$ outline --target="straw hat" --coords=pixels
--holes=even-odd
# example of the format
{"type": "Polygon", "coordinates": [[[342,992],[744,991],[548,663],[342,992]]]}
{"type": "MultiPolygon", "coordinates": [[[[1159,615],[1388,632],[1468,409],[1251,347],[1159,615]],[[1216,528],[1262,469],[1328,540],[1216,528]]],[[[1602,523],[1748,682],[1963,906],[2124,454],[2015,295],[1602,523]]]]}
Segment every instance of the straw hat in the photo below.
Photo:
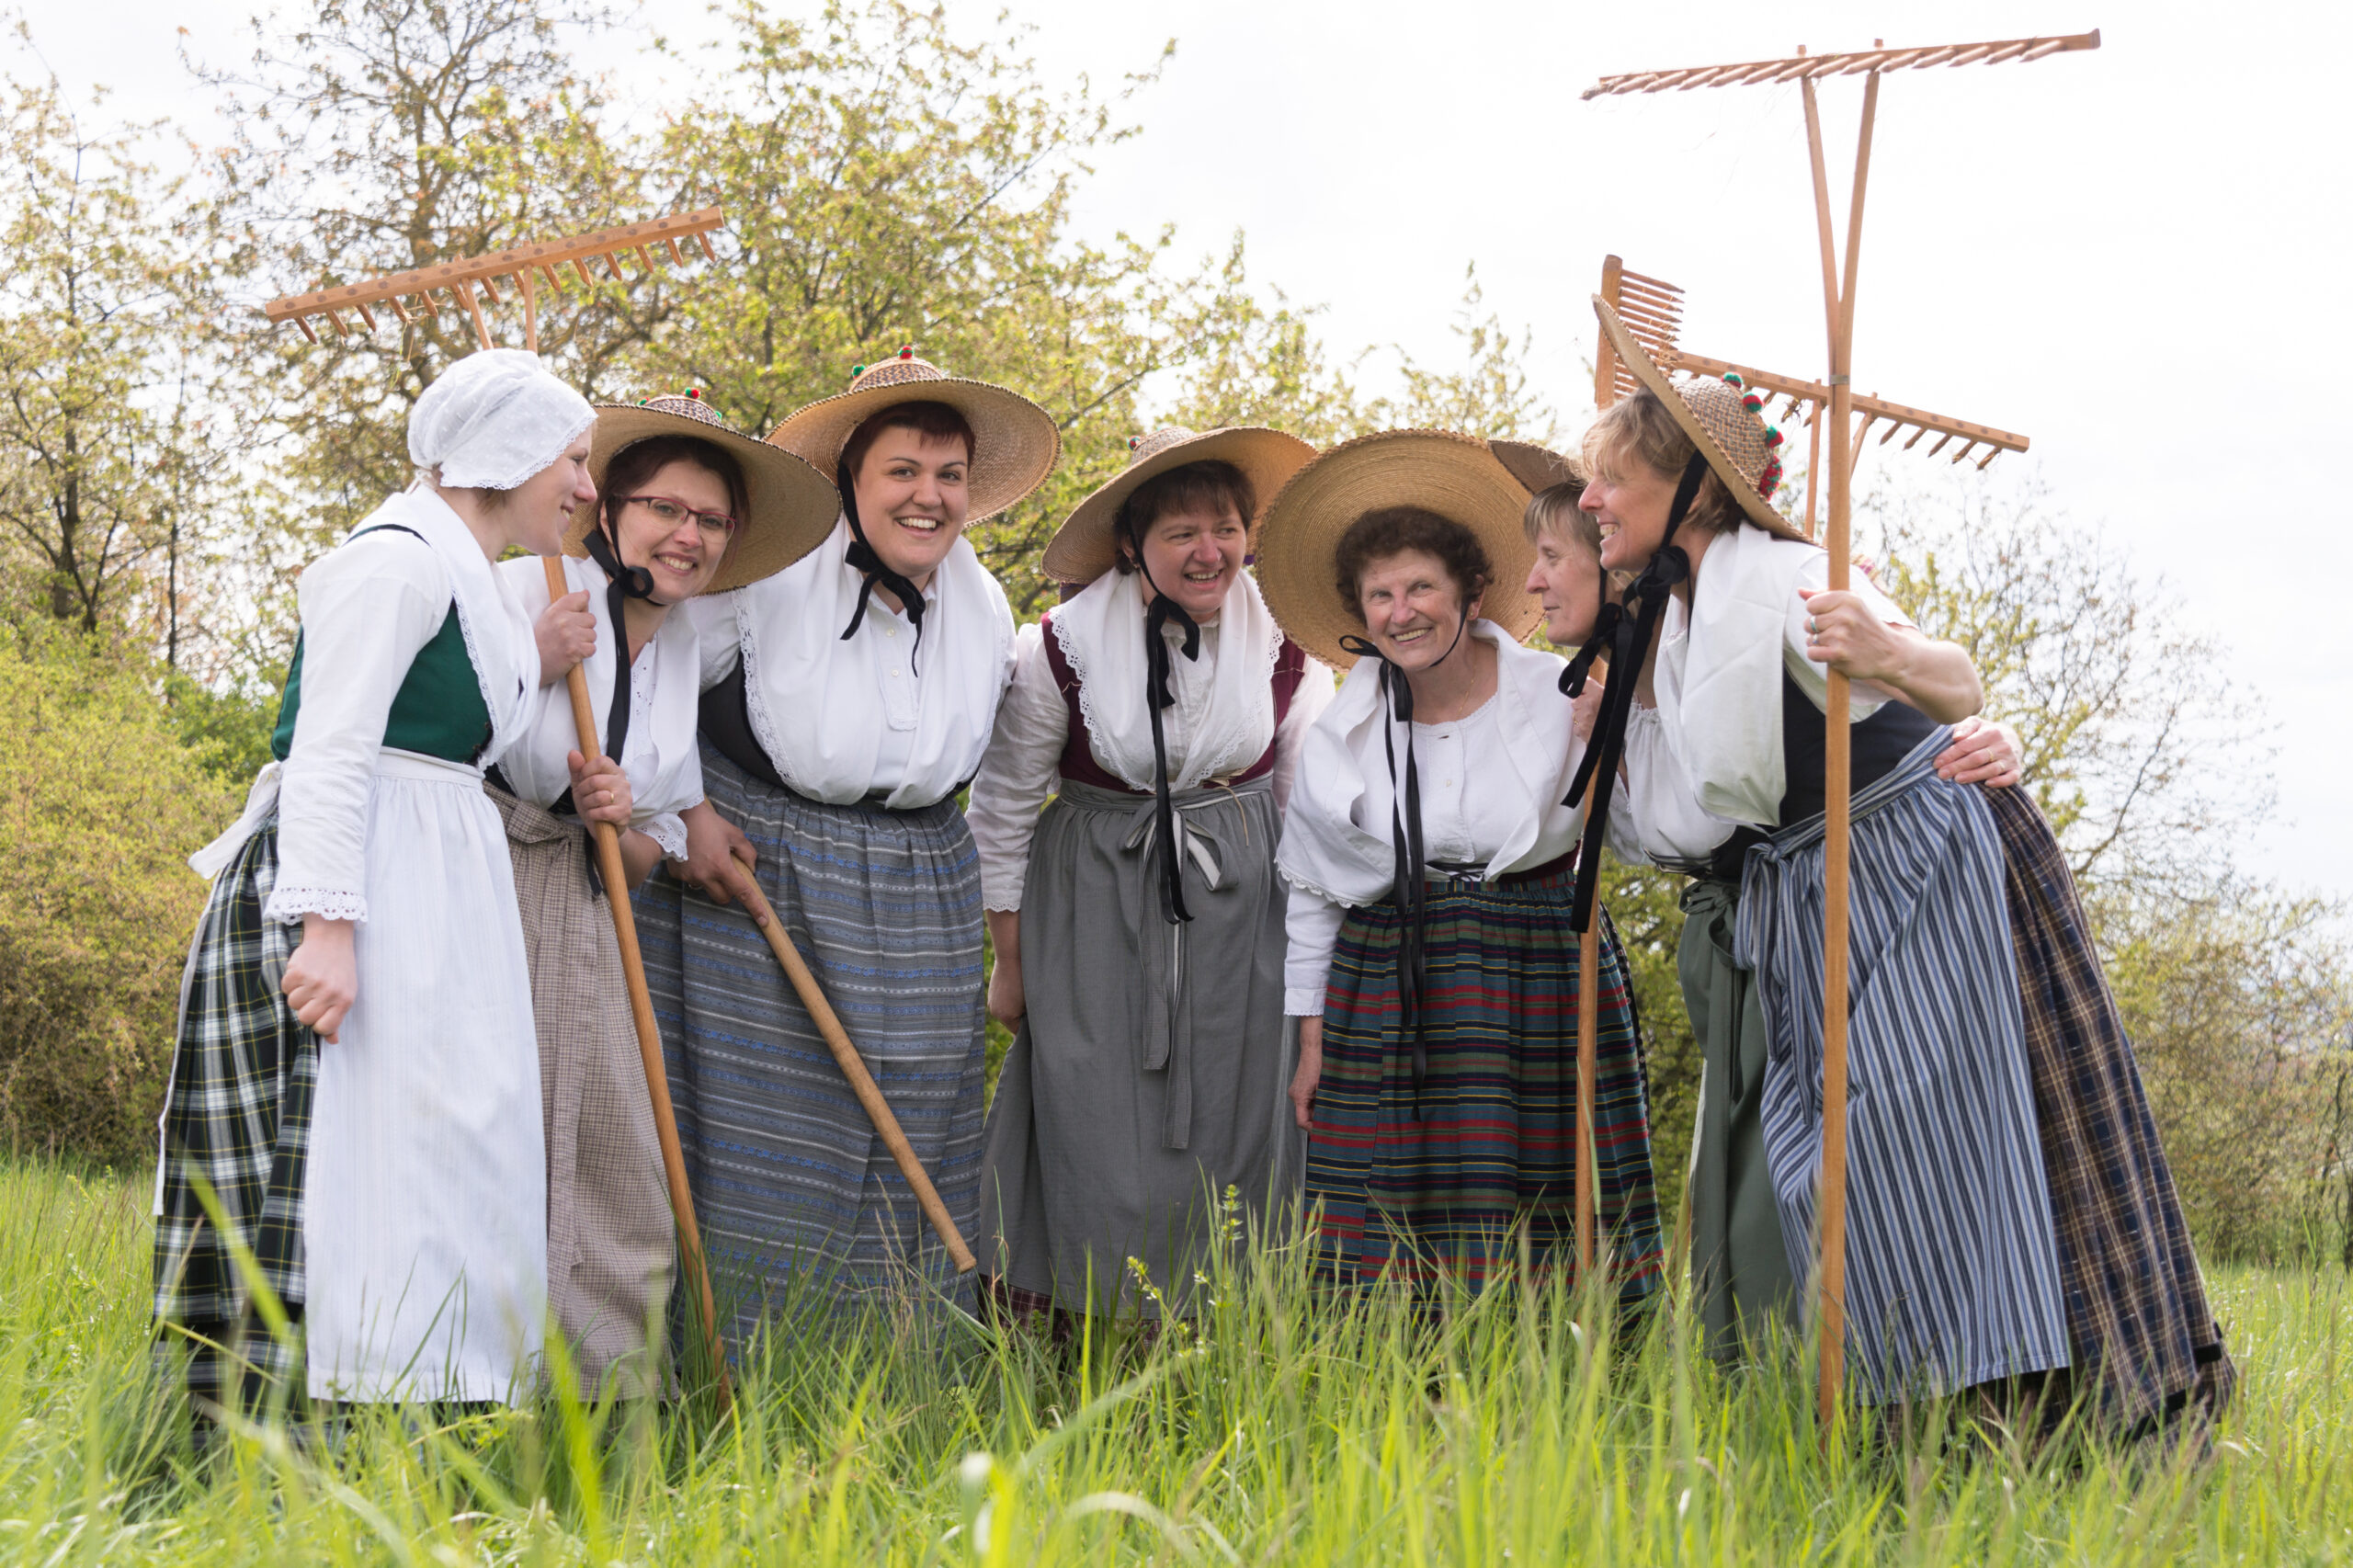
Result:
{"type": "Polygon", "coordinates": [[[1025,397],[991,383],[948,375],[907,347],[880,364],[857,367],[848,391],[808,403],[790,415],[767,437],[769,442],[797,455],[829,477],[835,474],[849,437],[870,416],[892,405],[912,402],[938,402],[958,410],[972,427],[975,438],[969,478],[970,508],[966,523],[976,523],[1018,502],[1043,483],[1060,455],[1060,433],[1051,415],[1025,397]]]}
{"type": "Polygon", "coordinates": [[[1595,295],[1592,303],[1618,357],[1642,385],[1654,392],[1706,458],[1711,469],[1752,523],[1779,537],[1803,541],[1806,536],[1771,506],[1769,500],[1781,477],[1781,466],[1777,453],[1782,436],[1761,418],[1762,397],[1747,391],[1736,372],[1721,377],[1694,376],[1672,382],[1604,298],[1595,295]]]}
{"type": "Polygon", "coordinates": [[[1299,470],[1267,509],[1256,547],[1256,574],[1269,608],[1289,636],[1319,660],[1346,670],[1356,659],[1340,646],[1343,636],[1362,636],[1366,629],[1334,583],[1337,546],[1346,530],[1367,513],[1402,505],[1424,508],[1467,527],[1483,546],[1495,573],[1483,593],[1483,615],[1518,640],[1529,635],[1541,619],[1541,604],[1523,587],[1535,554],[1520,523],[1529,493],[1481,438],[1447,431],[1413,429],[1377,433],[1334,447],[1299,470]]]}
{"type": "Polygon", "coordinates": [[[1532,495],[1557,483],[1573,483],[1581,488],[1588,480],[1581,460],[1532,443],[1492,438],[1488,444],[1496,458],[1532,495]]]}
{"type": "Polygon", "coordinates": [[[683,395],[663,394],[634,404],[599,405],[591,435],[590,476],[601,494],[598,505],[577,509],[563,540],[565,554],[585,559],[589,531],[599,524],[607,473],[618,454],[639,441],[660,436],[685,436],[707,441],[738,460],[746,487],[746,513],[705,594],[722,592],[764,579],[800,560],[830,534],[839,514],[839,499],[830,480],[798,457],[724,426],[696,390],[683,395]]]}
{"type": "Polygon", "coordinates": [[[1224,427],[1203,433],[1167,426],[1131,442],[1129,463],[1122,472],[1084,500],[1055,532],[1043,555],[1044,573],[1061,582],[1084,585],[1112,569],[1118,557],[1117,521],[1124,502],[1149,480],[1190,463],[1219,460],[1232,464],[1247,478],[1258,500],[1258,516],[1244,519],[1254,528],[1275,494],[1315,454],[1313,447],[1294,436],[1263,427],[1224,427]]]}

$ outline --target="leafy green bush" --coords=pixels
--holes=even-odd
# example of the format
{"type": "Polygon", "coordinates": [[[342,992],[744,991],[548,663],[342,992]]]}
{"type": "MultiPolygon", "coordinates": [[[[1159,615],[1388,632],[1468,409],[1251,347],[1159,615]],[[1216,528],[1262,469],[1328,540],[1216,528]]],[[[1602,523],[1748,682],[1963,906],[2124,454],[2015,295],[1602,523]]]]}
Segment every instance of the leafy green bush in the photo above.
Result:
{"type": "Polygon", "coordinates": [[[75,1151],[94,1158],[130,1163],[147,1158],[167,1071],[180,971],[208,890],[184,861],[233,814],[238,794],[183,742],[146,666],[71,631],[36,623],[0,630],[0,1132],[20,1148],[75,1151]]]}

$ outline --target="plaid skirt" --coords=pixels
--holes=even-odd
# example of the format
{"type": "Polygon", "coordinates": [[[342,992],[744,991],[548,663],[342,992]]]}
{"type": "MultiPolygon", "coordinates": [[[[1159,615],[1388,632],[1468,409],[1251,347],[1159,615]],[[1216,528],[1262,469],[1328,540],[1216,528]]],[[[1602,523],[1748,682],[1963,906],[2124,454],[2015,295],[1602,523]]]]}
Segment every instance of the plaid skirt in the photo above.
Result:
{"type": "MultiPolygon", "coordinates": [[[[1518,1270],[1523,1241],[1535,1277],[1574,1269],[1579,938],[1568,927],[1569,876],[1505,885],[1430,886],[1424,928],[1426,1077],[1416,1095],[1411,1046],[1402,1034],[1395,963],[1403,920],[1393,900],[1350,910],[1337,939],[1328,982],[1321,1079],[1314,1100],[1304,1186],[1309,1205],[1320,1205],[1317,1274],[1331,1283],[1365,1286],[1388,1276],[1427,1294],[1452,1283],[1475,1290],[1518,1270]]],[[[1605,921],[1597,1010],[1596,1127],[1600,1244],[1622,1305],[1634,1307],[1654,1294],[1661,1278],[1661,1249],[1641,1053],[1623,956],[1605,921]]]]}
{"type": "Polygon", "coordinates": [[[234,1244],[251,1250],[254,1272],[299,1324],[304,1297],[303,1189],[319,1056],[315,1033],[297,1022],[278,986],[301,928],[261,917],[278,872],[277,824],[273,813],[217,878],[196,935],[181,1006],[172,1076],[163,1116],[153,1262],[154,1310],[161,1350],[170,1357],[185,1343],[187,1385],[200,1412],[228,1407],[233,1378],[241,1407],[255,1410],[266,1402],[272,1383],[300,1397],[300,1344],[273,1337],[253,1299],[249,1279],[232,1256],[234,1244]],[[199,1197],[199,1179],[211,1187],[224,1228],[215,1227],[199,1197]]]}
{"type": "Polygon", "coordinates": [[[1980,790],[1992,813],[2006,862],[2006,896],[2023,1005],[2027,1051],[2057,1244],[2071,1363],[2063,1377],[2070,1397],[2081,1397],[2109,1426],[2147,1430],[2189,1404],[2211,1408],[2227,1399],[2236,1378],[2212,1315],[2175,1187],[2129,1042],[2099,963],[2068,867],[2040,812],[2020,788],[1980,790]]]}

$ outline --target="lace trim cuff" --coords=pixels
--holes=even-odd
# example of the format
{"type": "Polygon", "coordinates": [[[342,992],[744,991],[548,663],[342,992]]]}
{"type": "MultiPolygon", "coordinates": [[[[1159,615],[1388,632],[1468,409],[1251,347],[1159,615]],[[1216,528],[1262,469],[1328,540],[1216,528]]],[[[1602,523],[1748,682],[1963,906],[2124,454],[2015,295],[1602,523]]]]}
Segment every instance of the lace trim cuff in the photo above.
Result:
{"type": "Polygon", "coordinates": [[[688,838],[682,817],[676,813],[663,813],[637,825],[639,830],[655,841],[667,859],[683,862],[688,858],[688,838]]]}
{"type": "Polygon", "coordinates": [[[1287,988],[1284,994],[1284,1012],[1289,1017],[1321,1017],[1324,1010],[1325,994],[1324,988],[1287,988]]]}
{"type": "Polygon", "coordinates": [[[280,885],[274,889],[263,913],[266,920],[286,924],[297,924],[306,913],[318,913],[334,919],[365,922],[368,916],[365,896],[346,891],[280,885]]]}

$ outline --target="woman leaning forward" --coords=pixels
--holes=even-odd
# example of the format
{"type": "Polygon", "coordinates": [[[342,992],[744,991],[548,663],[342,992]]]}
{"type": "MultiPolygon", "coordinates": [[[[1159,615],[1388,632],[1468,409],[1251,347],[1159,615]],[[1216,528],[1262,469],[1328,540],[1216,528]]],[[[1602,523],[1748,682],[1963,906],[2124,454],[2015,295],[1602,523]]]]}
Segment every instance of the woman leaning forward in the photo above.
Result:
{"type": "Polygon", "coordinates": [[[985,1031],[980,861],[956,797],[978,767],[1011,671],[1014,623],[1004,592],[962,536],[967,526],[1016,503],[1045,479],[1060,449],[1051,417],[1005,388],[948,376],[907,350],[788,418],[768,438],[836,480],[844,515],[822,545],[778,574],[692,605],[705,662],[700,720],[704,804],[688,812],[688,861],[651,879],[636,897],[649,982],[663,1027],[682,1145],[729,1343],[742,1345],[770,1312],[834,1310],[923,1297],[970,1312],[974,1301],[759,931],[732,902],[743,875],[757,881],[863,1058],[961,1233],[972,1236],[979,1218],[985,1031]]]}
{"type": "Polygon", "coordinates": [[[409,452],[423,474],[301,575],[301,630],[267,767],[239,823],[191,862],[214,882],[191,957],[162,1131],[155,1257],[156,1317],[193,1341],[187,1376],[199,1415],[266,1401],[265,1379],[295,1380],[296,1345],[270,1335],[233,1254],[249,1247],[258,1273],[307,1337],[307,1393],[326,1401],[500,1401],[531,1390],[543,1312],[544,1173],[530,991],[506,838],[481,777],[522,734],[540,673],[530,621],[491,562],[510,548],[552,554],[570,510],[595,498],[586,471],[593,409],[523,352],[493,350],[460,359],[424,392],[409,421],[409,452]],[[200,1186],[215,1195],[222,1226],[206,1215],[200,1186]]]}
{"type": "Polygon", "coordinates": [[[600,409],[589,465],[600,502],[579,509],[564,537],[566,594],[551,608],[543,561],[527,556],[500,566],[519,601],[539,618],[542,687],[526,733],[490,772],[491,793],[506,824],[531,970],[548,1169],[548,1305],[583,1386],[593,1390],[609,1379],[627,1395],[661,1390],[659,1337],[676,1240],[654,1123],[613,925],[585,821],[615,823],[631,885],[688,851],[682,814],[704,798],[696,738],[700,668],[698,631],[677,608],[700,595],[739,587],[788,565],[824,539],[838,508],[832,484],[790,453],[725,429],[696,393],[600,409]],[[603,754],[584,761],[565,673],[582,662],[603,754]]]}
{"type": "Polygon", "coordinates": [[[1267,429],[1169,430],[1140,441],[1125,472],[1076,507],[1046,550],[1047,572],[1083,589],[1019,636],[1015,677],[971,800],[996,960],[990,1011],[1017,1030],[990,1113],[983,1198],[983,1236],[1000,1295],[1017,1311],[1061,1307],[1184,1312],[1193,1276],[1220,1235],[1220,1194],[1231,1187],[1252,1217],[1297,1194],[1300,1143],[1288,1114],[1282,885],[1274,869],[1280,818],[1302,734],[1331,697],[1331,675],[1281,633],[1244,564],[1262,502],[1314,454],[1303,441],[1267,429]],[[1152,1290],[1129,1275],[1132,1259],[1145,1269],[1152,1290]]]}

